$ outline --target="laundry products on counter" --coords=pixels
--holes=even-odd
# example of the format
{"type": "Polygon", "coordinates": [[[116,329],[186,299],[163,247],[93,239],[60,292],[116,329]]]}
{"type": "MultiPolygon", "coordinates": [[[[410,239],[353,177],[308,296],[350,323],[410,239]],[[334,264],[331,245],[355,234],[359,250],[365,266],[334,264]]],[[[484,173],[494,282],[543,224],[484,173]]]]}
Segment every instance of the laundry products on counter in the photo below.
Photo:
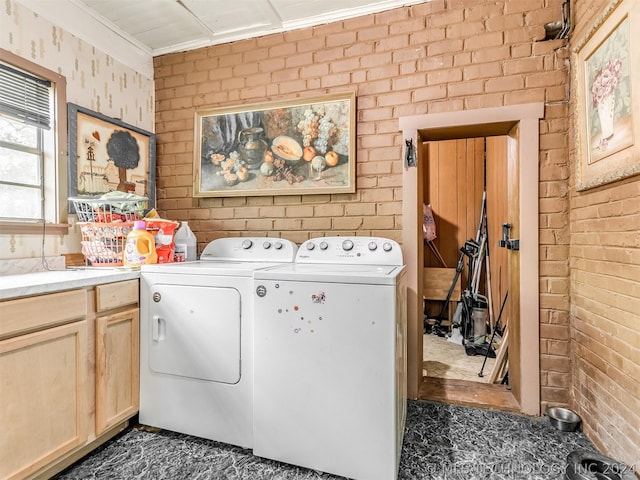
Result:
{"type": "Polygon", "coordinates": [[[148,214],[145,218],[146,227],[147,231],[153,235],[155,242],[155,246],[158,257],[157,263],[172,263],[174,259],[175,248],[174,237],[179,224],[177,221],[169,220],[155,216],[151,217],[148,214]]]}
{"type": "Polygon", "coordinates": [[[195,235],[189,226],[187,221],[183,221],[174,236],[175,248],[175,261],[193,261],[197,260],[197,240],[195,235]]]}
{"type": "Polygon", "coordinates": [[[144,264],[154,264],[158,262],[158,257],[155,246],[155,240],[153,235],[147,231],[145,221],[135,221],[132,230],[128,233],[125,244],[123,262],[125,266],[140,266],[144,264]]]}

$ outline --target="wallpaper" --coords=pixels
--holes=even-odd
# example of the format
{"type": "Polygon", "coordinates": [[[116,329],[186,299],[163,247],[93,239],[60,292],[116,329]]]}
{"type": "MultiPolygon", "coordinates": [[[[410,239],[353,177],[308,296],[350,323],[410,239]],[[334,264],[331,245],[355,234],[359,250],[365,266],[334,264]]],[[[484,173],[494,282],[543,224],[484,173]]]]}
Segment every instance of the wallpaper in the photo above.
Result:
{"type": "Polygon", "coordinates": [[[117,62],[110,56],[35,14],[20,4],[12,0],[2,0],[4,4],[0,14],[0,47],[65,76],[67,81],[67,100],[71,102],[115,118],[149,131],[153,131],[154,93],[153,80],[117,62]]]}
{"type": "MultiPolygon", "coordinates": [[[[0,0],[0,48],[4,49],[65,76],[67,83],[67,101],[114,118],[148,131],[154,131],[154,85],[153,80],[120,63],[110,56],[45,19],[13,0],[0,0]]],[[[80,251],[79,227],[71,227],[69,235],[55,236],[47,235],[44,239],[39,235],[0,235],[0,274],[4,273],[1,259],[28,259],[39,260],[41,256],[52,256],[80,251]]]]}

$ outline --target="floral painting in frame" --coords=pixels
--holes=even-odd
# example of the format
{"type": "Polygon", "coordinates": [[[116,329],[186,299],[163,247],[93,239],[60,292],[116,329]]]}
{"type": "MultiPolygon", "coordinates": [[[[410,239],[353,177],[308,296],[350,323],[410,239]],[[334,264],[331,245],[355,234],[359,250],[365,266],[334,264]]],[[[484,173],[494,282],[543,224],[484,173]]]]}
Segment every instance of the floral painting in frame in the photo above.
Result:
{"type": "Polygon", "coordinates": [[[640,81],[639,74],[640,58],[638,28],[639,3],[628,0],[614,2],[594,29],[575,49],[574,65],[577,102],[576,122],[578,162],[576,172],[576,188],[581,191],[640,173],[640,81]]]}

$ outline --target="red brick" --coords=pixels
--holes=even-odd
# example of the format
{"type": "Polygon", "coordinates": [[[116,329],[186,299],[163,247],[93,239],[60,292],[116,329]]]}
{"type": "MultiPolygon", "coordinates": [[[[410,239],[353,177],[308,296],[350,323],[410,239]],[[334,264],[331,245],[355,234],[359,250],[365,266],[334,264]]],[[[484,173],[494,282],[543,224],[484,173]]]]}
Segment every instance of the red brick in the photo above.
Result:
{"type": "Polygon", "coordinates": [[[383,38],[387,37],[389,34],[389,25],[379,25],[369,28],[364,28],[357,31],[357,40],[360,42],[366,42],[383,38]]]}
{"type": "Polygon", "coordinates": [[[467,38],[471,35],[476,35],[480,33],[485,31],[484,22],[480,21],[464,21],[466,22],[451,25],[447,26],[445,30],[447,39],[467,38]]]}
{"type": "Polygon", "coordinates": [[[460,39],[452,39],[450,40],[445,40],[443,41],[430,43],[427,47],[427,53],[429,56],[434,55],[439,55],[445,53],[453,53],[458,52],[463,50],[464,40],[460,39]]]}
{"type": "Polygon", "coordinates": [[[490,78],[485,81],[485,91],[489,93],[496,92],[515,91],[519,91],[523,89],[525,82],[525,78],[521,75],[514,75],[510,76],[506,76],[499,78],[490,78]]]}

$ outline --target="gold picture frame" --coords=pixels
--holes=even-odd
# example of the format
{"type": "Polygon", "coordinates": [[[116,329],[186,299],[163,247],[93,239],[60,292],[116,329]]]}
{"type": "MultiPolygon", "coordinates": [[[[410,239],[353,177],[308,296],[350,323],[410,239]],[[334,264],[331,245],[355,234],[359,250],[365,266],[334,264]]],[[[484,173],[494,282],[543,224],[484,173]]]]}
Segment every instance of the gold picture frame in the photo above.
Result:
{"type": "Polygon", "coordinates": [[[640,173],[640,3],[633,0],[617,0],[607,9],[591,31],[577,44],[573,51],[575,106],[575,131],[577,136],[576,189],[582,191],[629,177],[640,173]]]}
{"type": "Polygon", "coordinates": [[[312,98],[198,110],[195,115],[193,195],[199,197],[261,196],[348,193],[355,192],[355,120],[355,93],[344,93],[312,98]]]}

